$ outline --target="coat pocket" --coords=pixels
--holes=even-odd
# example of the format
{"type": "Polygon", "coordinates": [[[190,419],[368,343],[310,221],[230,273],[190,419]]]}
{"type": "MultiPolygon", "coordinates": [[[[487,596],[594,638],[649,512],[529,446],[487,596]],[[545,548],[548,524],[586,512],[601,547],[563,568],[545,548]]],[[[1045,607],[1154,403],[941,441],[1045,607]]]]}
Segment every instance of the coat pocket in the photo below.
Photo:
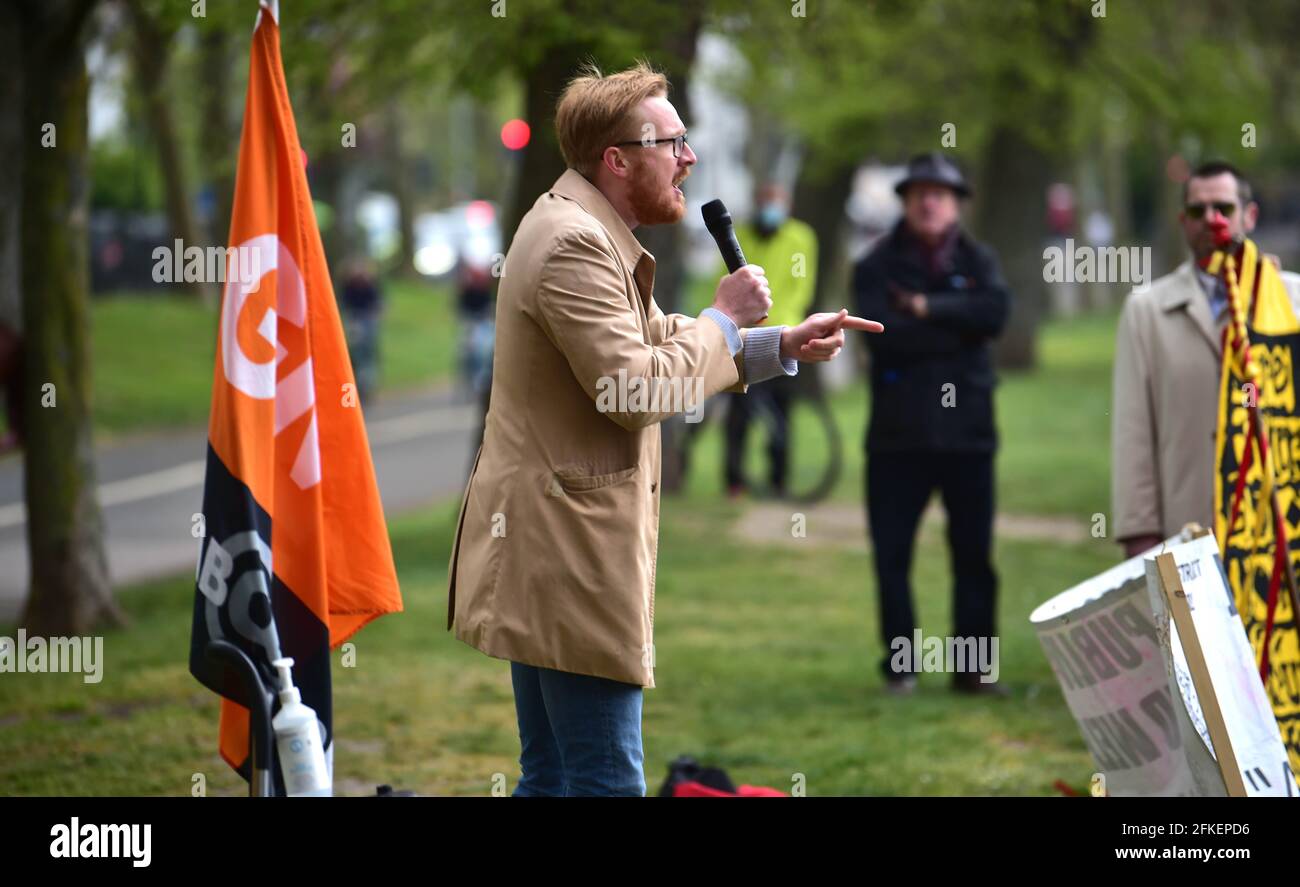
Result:
{"type": "Polygon", "coordinates": [[[554,476],[562,490],[569,493],[579,493],[592,491],[617,484],[633,476],[639,469],[638,464],[634,466],[611,473],[596,475],[586,475],[573,472],[569,470],[555,472],[554,476]]]}

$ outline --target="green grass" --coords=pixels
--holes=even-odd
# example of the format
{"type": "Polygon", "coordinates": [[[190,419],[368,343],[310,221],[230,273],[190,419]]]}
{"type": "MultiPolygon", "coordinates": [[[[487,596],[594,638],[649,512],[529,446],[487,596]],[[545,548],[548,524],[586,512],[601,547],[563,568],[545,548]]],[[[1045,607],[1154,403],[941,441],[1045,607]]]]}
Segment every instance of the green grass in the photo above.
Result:
{"type": "MultiPolygon", "coordinates": [[[[808,794],[1051,794],[1057,778],[1083,789],[1094,767],[1026,618],[1038,603],[1115,562],[1116,547],[1104,538],[1077,545],[999,539],[1001,676],[1015,694],[1009,700],[960,699],[947,691],[943,675],[922,675],[919,695],[905,700],[883,696],[876,667],[880,655],[869,551],[819,546],[815,533],[794,545],[749,544],[728,531],[744,506],[720,501],[718,439],[711,429],[700,442],[687,494],[664,502],[656,600],[657,688],[646,693],[644,720],[647,784],[655,792],[670,760],[683,753],[727,768],[735,781],[790,789],[796,774],[804,774],[808,794]]],[[[512,789],[518,777],[518,743],[508,667],[457,642],[445,630],[445,575],[455,505],[447,504],[392,522],[390,528],[407,611],[377,621],[356,636],[356,667],[343,669],[335,652],[336,791],[362,794],[385,782],[431,794],[487,795],[498,773],[512,789]]],[[[131,626],[106,634],[104,681],[88,686],[75,675],[0,675],[0,794],[188,794],[194,773],[204,773],[209,794],[242,794],[244,785],[215,754],[218,701],[187,674],[192,575],[122,591],[131,626]]],[[[1007,377],[998,397],[1004,447],[1000,465],[1001,508],[1012,512],[1087,517],[1106,504],[1109,373],[1113,315],[1047,326],[1040,372],[1007,377]]],[[[923,531],[914,573],[920,626],[930,635],[950,629],[948,557],[936,527],[923,531]]],[[[866,394],[856,387],[836,395],[841,424],[848,438],[846,472],[836,496],[858,502],[866,394]]]]}
{"type": "MultiPolygon", "coordinates": [[[[97,432],[105,434],[205,424],[209,411],[218,319],[217,309],[180,295],[119,294],[95,300],[92,307],[93,416],[97,432]]],[[[457,330],[449,290],[419,282],[393,281],[386,285],[387,309],[382,322],[381,385],[389,389],[401,389],[449,379],[454,371],[457,330]]]]}
{"type": "MultiPolygon", "coordinates": [[[[1051,794],[1056,778],[1081,788],[1092,771],[1090,760],[1026,619],[1031,609],[1055,591],[1108,565],[1105,547],[1001,543],[1001,671],[1015,698],[990,701],[953,697],[940,675],[923,675],[918,696],[899,700],[882,695],[875,666],[880,655],[867,554],[815,547],[766,549],[735,542],[722,532],[739,513],[736,505],[673,500],[665,502],[657,597],[657,688],[646,693],[644,720],[647,782],[656,789],[670,760],[683,753],[726,767],[736,781],[789,789],[796,774],[804,774],[809,794],[1051,794]]],[[[384,781],[430,794],[487,795],[498,772],[512,789],[518,778],[518,745],[508,667],[461,644],[445,632],[445,570],[453,512],[441,507],[392,523],[392,534],[407,611],[377,621],[356,636],[356,666],[343,669],[335,652],[336,780],[339,793],[359,794],[384,781]]],[[[193,582],[185,577],[129,590],[121,598],[134,623],[105,637],[104,680],[89,686],[73,675],[0,676],[0,794],[186,794],[196,773],[204,773],[209,794],[241,793],[243,784],[215,755],[217,700],[186,673],[193,582]]],[[[927,531],[915,573],[919,610],[927,632],[945,633],[949,622],[948,583],[939,537],[927,531]]]]}

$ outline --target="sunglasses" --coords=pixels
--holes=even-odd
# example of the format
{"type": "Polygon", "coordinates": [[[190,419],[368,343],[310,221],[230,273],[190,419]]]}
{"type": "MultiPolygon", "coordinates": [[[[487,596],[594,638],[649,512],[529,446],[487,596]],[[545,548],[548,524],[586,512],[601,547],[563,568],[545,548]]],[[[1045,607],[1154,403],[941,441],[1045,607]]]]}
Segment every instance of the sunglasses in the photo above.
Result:
{"type": "Polygon", "coordinates": [[[1225,218],[1231,218],[1237,210],[1237,204],[1230,202],[1205,202],[1201,203],[1193,203],[1185,205],[1185,212],[1190,219],[1199,220],[1205,218],[1211,208],[1217,212],[1225,218]]]}

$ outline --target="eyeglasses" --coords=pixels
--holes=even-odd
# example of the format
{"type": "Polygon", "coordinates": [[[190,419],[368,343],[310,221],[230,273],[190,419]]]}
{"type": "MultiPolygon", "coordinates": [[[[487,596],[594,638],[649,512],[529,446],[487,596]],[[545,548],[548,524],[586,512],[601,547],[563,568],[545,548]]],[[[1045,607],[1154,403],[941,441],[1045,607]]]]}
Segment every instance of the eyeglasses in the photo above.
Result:
{"type": "Polygon", "coordinates": [[[1195,220],[1202,220],[1211,208],[1226,218],[1231,218],[1237,210],[1237,204],[1229,202],[1206,202],[1204,203],[1193,203],[1185,205],[1185,211],[1188,217],[1195,220]]]}
{"type": "Polygon", "coordinates": [[[668,138],[648,139],[616,143],[616,147],[638,146],[643,147],[654,147],[661,143],[671,142],[673,146],[673,154],[674,158],[680,158],[685,145],[687,144],[687,134],[683,133],[677,136],[668,138]]]}

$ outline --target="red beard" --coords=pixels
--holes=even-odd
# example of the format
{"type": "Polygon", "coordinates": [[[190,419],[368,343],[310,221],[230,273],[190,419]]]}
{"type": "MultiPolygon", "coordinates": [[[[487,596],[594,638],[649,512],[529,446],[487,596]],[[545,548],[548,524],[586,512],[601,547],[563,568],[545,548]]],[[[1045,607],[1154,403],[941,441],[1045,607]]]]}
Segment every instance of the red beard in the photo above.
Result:
{"type": "Polygon", "coordinates": [[[646,225],[669,224],[679,222],[685,214],[684,201],[678,196],[677,191],[660,189],[653,181],[650,176],[642,174],[633,176],[629,198],[630,206],[638,223],[646,225]]]}

